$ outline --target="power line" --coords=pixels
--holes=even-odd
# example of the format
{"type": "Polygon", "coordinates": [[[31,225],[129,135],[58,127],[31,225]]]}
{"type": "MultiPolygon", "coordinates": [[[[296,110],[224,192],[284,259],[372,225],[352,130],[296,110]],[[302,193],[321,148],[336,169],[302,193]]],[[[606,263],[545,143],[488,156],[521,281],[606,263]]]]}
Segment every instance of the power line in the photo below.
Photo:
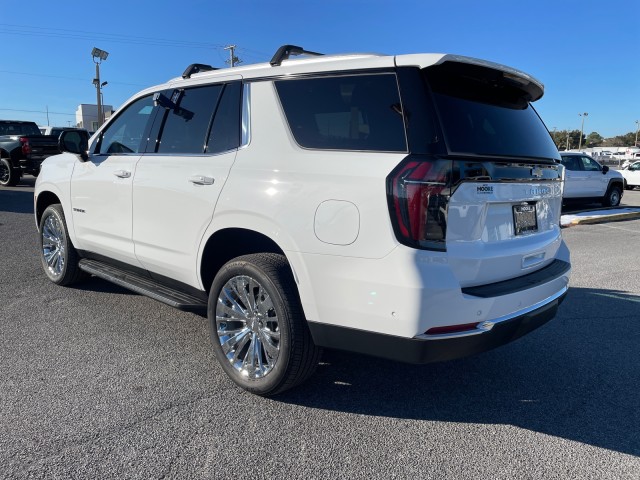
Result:
{"type": "MultiPolygon", "coordinates": [[[[45,74],[32,73],[28,72],[20,72],[5,70],[0,70],[0,73],[5,73],[17,75],[22,75],[39,77],[60,78],[58,79],[73,80],[78,81],[87,82],[87,78],[71,77],[55,75],[45,74]]],[[[109,84],[116,84],[132,86],[140,87],[144,87],[147,85],[139,84],[122,82],[114,81],[110,81],[109,84]]]]}
{"type": "Polygon", "coordinates": [[[209,49],[218,48],[223,49],[224,45],[205,42],[197,42],[182,40],[157,38],[118,34],[103,33],[99,33],[88,31],[40,27],[0,23],[0,34],[5,33],[9,33],[13,35],[36,36],[59,38],[80,39],[88,39],[96,41],[109,41],[117,43],[122,43],[138,45],[150,45],[189,48],[202,48],[209,49]]]}
{"type": "Polygon", "coordinates": [[[25,113],[32,113],[53,114],[60,115],[75,116],[75,113],[56,112],[50,111],[28,110],[16,109],[4,108],[0,108],[0,111],[9,111],[25,113]]]}

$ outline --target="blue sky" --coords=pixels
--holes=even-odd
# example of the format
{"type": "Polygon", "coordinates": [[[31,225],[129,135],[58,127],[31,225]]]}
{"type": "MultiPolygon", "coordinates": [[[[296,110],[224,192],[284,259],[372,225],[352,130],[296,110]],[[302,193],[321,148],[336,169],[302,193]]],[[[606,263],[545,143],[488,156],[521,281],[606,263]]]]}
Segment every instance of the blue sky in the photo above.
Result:
{"type": "Polygon", "coordinates": [[[31,1],[28,7],[11,8],[15,15],[0,15],[0,118],[32,120],[46,126],[48,108],[50,125],[67,125],[75,122],[75,111],[79,103],[96,103],[96,90],[92,84],[95,68],[90,55],[94,46],[110,52],[101,69],[101,80],[109,83],[104,89],[104,102],[117,108],[136,91],[180,75],[189,63],[208,63],[222,68],[228,55],[223,46],[237,44],[237,55],[247,63],[268,61],[279,46],[288,43],[324,53],[369,52],[392,54],[429,52],[462,54],[506,64],[530,73],[545,84],[545,96],[535,105],[549,129],[580,129],[580,112],[588,112],[584,133],[595,131],[606,137],[634,131],[640,116],[640,0],[577,1],[573,0],[483,0],[411,1],[407,0],[243,1],[181,0],[81,2],[69,0],[62,2],[31,1]]]}

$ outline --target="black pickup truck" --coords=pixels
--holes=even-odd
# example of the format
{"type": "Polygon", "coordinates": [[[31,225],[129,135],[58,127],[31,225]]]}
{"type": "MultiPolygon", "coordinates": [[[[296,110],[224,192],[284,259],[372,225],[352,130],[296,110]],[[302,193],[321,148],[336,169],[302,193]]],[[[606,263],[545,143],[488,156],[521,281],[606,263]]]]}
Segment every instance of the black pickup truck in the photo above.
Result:
{"type": "Polygon", "coordinates": [[[42,135],[36,123],[27,121],[20,121],[0,120],[0,186],[15,186],[24,174],[38,175],[40,171],[40,165],[47,157],[60,153],[58,147],[58,135],[42,135]]]}

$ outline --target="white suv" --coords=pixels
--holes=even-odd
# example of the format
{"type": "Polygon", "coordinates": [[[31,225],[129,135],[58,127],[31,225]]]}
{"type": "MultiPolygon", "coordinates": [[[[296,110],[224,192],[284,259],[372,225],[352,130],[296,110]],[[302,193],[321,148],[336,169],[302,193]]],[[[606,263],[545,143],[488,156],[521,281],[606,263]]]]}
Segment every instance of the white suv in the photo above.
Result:
{"type": "Polygon", "coordinates": [[[214,352],[225,372],[242,388],[261,395],[275,394],[306,380],[318,363],[321,346],[417,363],[447,360],[481,352],[516,339],[552,319],[568,288],[570,260],[559,226],[563,182],[559,153],[531,103],[543,95],[543,85],[525,73],[486,61],[444,54],[318,56],[293,45],[280,48],[270,63],[222,70],[194,64],[180,77],[134,95],[84,146],[74,132],[66,132],[59,141],[65,153],[45,161],[35,189],[35,214],[41,240],[42,265],[47,276],[60,286],[72,284],[90,273],[179,308],[208,310],[214,352]],[[303,53],[309,58],[289,59],[290,55],[303,53]]]}
{"type": "Polygon", "coordinates": [[[623,184],[624,180],[620,172],[610,169],[607,165],[603,166],[587,154],[579,152],[561,152],[562,163],[566,170],[565,174],[564,201],[570,203],[583,203],[598,202],[607,207],[615,207],[619,205],[622,198],[624,188],[623,184]]]}

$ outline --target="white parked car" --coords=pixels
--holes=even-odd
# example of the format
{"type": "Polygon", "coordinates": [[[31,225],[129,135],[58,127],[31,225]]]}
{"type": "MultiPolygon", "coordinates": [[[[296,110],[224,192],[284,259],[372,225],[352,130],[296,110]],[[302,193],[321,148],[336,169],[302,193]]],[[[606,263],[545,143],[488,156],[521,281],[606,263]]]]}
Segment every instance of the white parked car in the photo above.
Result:
{"type": "Polygon", "coordinates": [[[632,189],[636,187],[640,186],[640,161],[635,161],[626,168],[620,171],[620,172],[624,178],[624,185],[626,189],[632,189]]]}
{"type": "Polygon", "coordinates": [[[636,162],[636,161],[640,160],[640,153],[630,153],[630,158],[625,161],[621,166],[621,169],[624,170],[628,168],[631,164],[636,162]]]}
{"type": "Polygon", "coordinates": [[[77,147],[77,133],[65,132],[60,139],[67,152],[45,161],[35,189],[35,215],[40,234],[42,265],[50,281],[67,286],[92,274],[182,309],[207,310],[215,354],[225,372],[242,388],[261,395],[275,394],[303,382],[316,368],[322,346],[417,363],[446,360],[473,354],[510,342],[552,319],[567,290],[571,261],[559,227],[563,183],[559,155],[547,130],[530,103],[543,96],[542,84],[524,72],[478,59],[442,54],[320,56],[291,45],[280,48],[270,63],[220,70],[192,64],[182,76],[136,94],[91,138],[91,144],[77,147]],[[290,55],[303,53],[309,58],[289,59],[290,55]]]}
{"type": "Polygon", "coordinates": [[[607,166],[603,166],[587,154],[579,152],[561,152],[562,164],[565,168],[564,201],[571,203],[591,203],[598,202],[607,207],[614,207],[619,205],[623,194],[623,178],[619,171],[611,169],[607,166]]]}

